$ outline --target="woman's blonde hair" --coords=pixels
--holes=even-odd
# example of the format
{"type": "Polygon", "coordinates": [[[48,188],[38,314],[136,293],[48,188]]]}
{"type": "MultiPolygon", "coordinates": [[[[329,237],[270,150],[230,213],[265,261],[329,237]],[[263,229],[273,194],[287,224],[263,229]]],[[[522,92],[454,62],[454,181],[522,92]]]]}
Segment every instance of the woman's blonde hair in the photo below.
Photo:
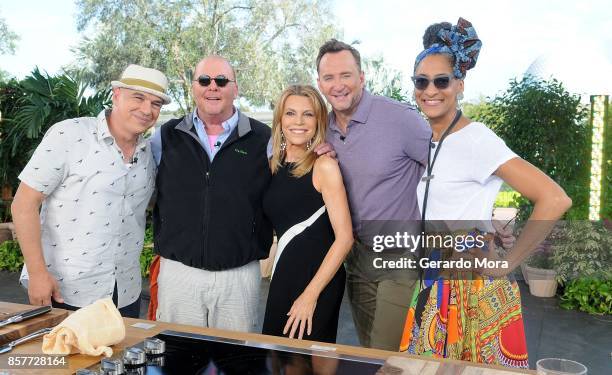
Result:
{"type": "Polygon", "coordinates": [[[315,133],[311,141],[311,145],[302,158],[296,162],[294,167],[291,172],[292,176],[297,177],[303,176],[311,171],[318,156],[313,151],[316,146],[325,142],[326,131],[328,120],[327,108],[323,99],[316,89],[312,86],[308,85],[292,85],[284,90],[276,104],[273,117],[272,134],[272,149],[271,168],[272,174],[275,174],[281,166],[286,156],[286,151],[281,150],[282,134],[282,129],[281,122],[285,108],[286,99],[293,95],[302,96],[308,98],[313,106],[317,123],[315,133]]]}

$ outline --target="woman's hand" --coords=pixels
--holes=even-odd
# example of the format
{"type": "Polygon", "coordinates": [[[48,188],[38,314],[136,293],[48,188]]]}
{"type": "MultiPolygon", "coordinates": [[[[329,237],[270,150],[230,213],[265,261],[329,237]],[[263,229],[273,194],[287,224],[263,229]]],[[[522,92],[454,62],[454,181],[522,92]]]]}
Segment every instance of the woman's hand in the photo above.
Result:
{"type": "Polygon", "coordinates": [[[494,278],[501,278],[505,277],[513,271],[510,267],[506,268],[495,266],[497,267],[487,268],[479,267],[474,270],[483,276],[488,276],[494,278]]]}
{"type": "Polygon", "coordinates": [[[508,228],[507,226],[509,222],[504,223],[500,221],[496,220],[492,220],[492,224],[495,230],[496,245],[500,246],[507,250],[513,248],[516,242],[516,238],[514,235],[512,228],[508,228]]]}
{"type": "Polygon", "coordinates": [[[505,259],[499,256],[496,249],[495,239],[492,239],[488,244],[488,249],[484,250],[478,247],[469,250],[470,254],[474,256],[473,263],[477,259],[496,262],[494,267],[476,267],[475,262],[473,266],[473,271],[485,276],[496,278],[504,277],[511,273],[515,267],[508,262],[507,261],[508,267],[502,267],[502,263],[497,263],[500,261],[505,261],[505,259]]]}
{"type": "Polygon", "coordinates": [[[334,148],[332,144],[327,142],[323,142],[315,147],[313,151],[319,156],[326,155],[334,159],[336,159],[337,154],[336,153],[334,148]]]}
{"type": "Polygon", "coordinates": [[[283,331],[284,336],[290,330],[288,338],[293,338],[299,327],[298,339],[302,339],[305,328],[308,335],[310,335],[312,331],[312,321],[318,297],[316,293],[306,290],[295,300],[288,314],[289,317],[283,331]]]}

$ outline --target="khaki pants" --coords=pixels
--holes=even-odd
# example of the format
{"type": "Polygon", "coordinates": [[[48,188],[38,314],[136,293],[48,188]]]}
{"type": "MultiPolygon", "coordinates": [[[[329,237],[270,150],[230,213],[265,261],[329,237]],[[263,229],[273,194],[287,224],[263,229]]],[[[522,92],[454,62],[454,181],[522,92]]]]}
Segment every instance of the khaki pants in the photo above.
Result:
{"type": "Polygon", "coordinates": [[[351,303],[353,318],[361,345],[367,347],[394,351],[398,351],[406,317],[414,289],[418,282],[418,270],[374,270],[372,263],[374,258],[381,256],[363,243],[356,241],[354,246],[346,261],[348,295],[351,303]]]}
{"type": "Polygon", "coordinates": [[[240,267],[219,271],[209,271],[187,266],[177,261],[161,258],[160,269],[158,277],[158,305],[156,318],[160,321],[245,332],[254,331],[258,315],[257,311],[261,278],[260,274],[259,261],[254,261],[240,267]]]}

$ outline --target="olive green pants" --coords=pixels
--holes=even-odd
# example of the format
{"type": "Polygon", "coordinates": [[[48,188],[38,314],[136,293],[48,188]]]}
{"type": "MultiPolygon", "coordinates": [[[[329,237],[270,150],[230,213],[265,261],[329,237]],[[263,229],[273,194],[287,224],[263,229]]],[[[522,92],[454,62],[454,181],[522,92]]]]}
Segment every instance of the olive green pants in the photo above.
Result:
{"type": "MultiPolygon", "coordinates": [[[[374,258],[381,257],[381,253],[376,253],[368,246],[360,242],[356,241],[346,261],[347,281],[347,290],[351,305],[353,318],[361,345],[365,347],[394,351],[398,351],[405,321],[413,292],[418,282],[418,271],[411,269],[393,270],[375,269],[373,265],[374,258]]],[[[385,255],[383,259],[391,259],[400,257],[400,255],[385,255]]]]}

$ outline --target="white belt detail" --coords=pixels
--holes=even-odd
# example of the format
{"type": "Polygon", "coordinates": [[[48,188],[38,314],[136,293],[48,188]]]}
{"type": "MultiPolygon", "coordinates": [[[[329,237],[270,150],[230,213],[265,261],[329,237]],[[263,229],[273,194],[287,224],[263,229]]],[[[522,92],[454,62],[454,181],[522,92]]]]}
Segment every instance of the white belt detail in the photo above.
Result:
{"type": "Polygon", "coordinates": [[[278,241],[277,246],[277,250],[272,269],[271,278],[272,279],[278,261],[284,249],[294,237],[301,233],[312,224],[326,211],[326,207],[322,206],[321,208],[316,211],[313,215],[306,220],[302,222],[296,224],[287,230],[281,237],[278,241]]]}

